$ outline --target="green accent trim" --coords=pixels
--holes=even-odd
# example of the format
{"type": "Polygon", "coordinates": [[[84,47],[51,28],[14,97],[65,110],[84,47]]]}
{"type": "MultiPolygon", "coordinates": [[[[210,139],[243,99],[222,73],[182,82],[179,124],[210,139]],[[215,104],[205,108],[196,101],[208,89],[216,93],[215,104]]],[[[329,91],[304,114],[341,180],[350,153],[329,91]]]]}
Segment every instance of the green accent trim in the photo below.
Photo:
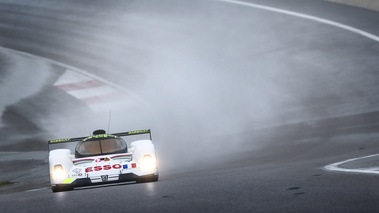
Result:
{"type": "Polygon", "coordinates": [[[69,184],[72,183],[75,179],[76,178],[70,178],[66,179],[63,183],[65,184],[69,184]]]}
{"type": "Polygon", "coordinates": [[[89,137],[84,139],[83,141],[88,141],[86,140],[95,139],[93,138],[98,139],[103,139],[114,138],[118,138],[118,136],[106,134],[100,134],[102,135],[97,135],[89,137]]]}
{"type": "Polygon", "coordinates": [[[72,139],[56,139],[58,140],[53,140],[49,141],[50,143],[61,142],[67,142],[71,140],[72,139]]]}

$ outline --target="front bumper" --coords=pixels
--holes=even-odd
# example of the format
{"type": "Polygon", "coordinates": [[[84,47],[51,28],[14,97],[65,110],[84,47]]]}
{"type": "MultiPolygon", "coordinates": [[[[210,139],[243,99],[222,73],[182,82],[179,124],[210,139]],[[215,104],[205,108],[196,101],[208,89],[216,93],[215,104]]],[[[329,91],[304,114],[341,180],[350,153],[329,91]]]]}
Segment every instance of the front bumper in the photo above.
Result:
{"type": "Polygon", "coordinates": [[[89,178],[75,178],[77,179],[71,178],[66,180],[65,183],[59,184],[52,184],[52,187],[66,188],[70,188],[95,185],[123,182],[132,182],[130,181],[142,182],[157,181],[159,176],[157,171],[156,173],[144,175],[137,175],[133,173],[119,174],[117,179],[108,180],[104,181],[94,181],[93,179],[89,178]]]}

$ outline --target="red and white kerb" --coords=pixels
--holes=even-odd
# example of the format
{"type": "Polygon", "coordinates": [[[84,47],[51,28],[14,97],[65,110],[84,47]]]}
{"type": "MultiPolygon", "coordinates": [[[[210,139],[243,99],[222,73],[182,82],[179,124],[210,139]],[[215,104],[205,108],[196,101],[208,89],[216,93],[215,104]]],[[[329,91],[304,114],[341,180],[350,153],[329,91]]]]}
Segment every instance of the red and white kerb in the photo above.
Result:
{"type": "Polygon", "coordinates": [[[68,94],[78,99],[86,104],[91,108],[96,111],[103,111],[111,109],[119,108],[123,104],[121,102],[126,99],[125,94],[115,88],[108,85],[100,81],[70,70],[66,70],[64,74],[55,82],[54,86],[64,91],[68,94]]]}

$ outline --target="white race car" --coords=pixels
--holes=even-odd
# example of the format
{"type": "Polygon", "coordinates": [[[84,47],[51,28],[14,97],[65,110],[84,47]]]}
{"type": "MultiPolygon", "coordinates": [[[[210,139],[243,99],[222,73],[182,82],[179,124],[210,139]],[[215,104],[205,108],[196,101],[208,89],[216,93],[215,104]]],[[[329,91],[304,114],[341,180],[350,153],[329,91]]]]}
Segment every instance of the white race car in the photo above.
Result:
{"type": "Polygon", "coordinates": [[[155,149],[151,139],[151,131],[149,130],[143,130],[111,134],[105,134],[105,130],[98,130],[94,131],[92,136],[86,137],[53,140],[49,141],[49,163],[51,186],[53,192],[71,190],[75,187],[106,183],[129,181],[146,182],[150,182],[157,181],[159,176],[157,166],[155,149]],[[144,134],[150,134],[149,139],[137,140],[130,143],[129,147],[123,138],[127,136],[140,136],[144,134]]]}

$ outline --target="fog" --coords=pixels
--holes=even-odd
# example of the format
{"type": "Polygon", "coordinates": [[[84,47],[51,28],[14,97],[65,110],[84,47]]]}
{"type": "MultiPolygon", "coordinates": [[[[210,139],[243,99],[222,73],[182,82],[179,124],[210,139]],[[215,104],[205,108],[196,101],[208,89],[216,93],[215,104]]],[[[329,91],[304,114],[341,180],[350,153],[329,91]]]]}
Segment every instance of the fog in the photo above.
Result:
{"type": "Polygon", "coordinates": [[[0,97],[2,101],[0,103],[0,115],[2,115],[6,107],[14,104],[25,98],[33,95],[39,92],[44,85],[48,77],[49,70],[49,66],[45,62],[41,61],[35,60],[29,57],[11,53],[6,49],[0,48],[0,64],[1,70],[0,93],[0,97]]]}
{"type": "MultiPolygon", "coordinates": [[[[49,25],[38,32],[46,41],[39,41],[31,46],[45,45],[38,54],[86,71],[115,84],[130,92],[124,99],[125,107],[115,110],[110,103],[109,111],[93,112],[79,104],[53,106],[56,113],[49,113],[48,117],[32,118],[49,137],[64,138],[85,136],[97,128],[108,130],[108,119],[111,111],[110,133],[151,128],[160,166],[165,172],[173,172],[179,169],[191,170],[212,165],[221,160],[231,160],[246,152],[259,150],[267,146],[260,141],[252,141],[248,136],[258,130],[301,122],[309,124],[317,120],[374,111],[378,109],[376,93],[377,47],[368,45],[371,41],[355,42],[356,36],[328,26],[321,26],[317,23],[277,14],[268,15],[265,11],[238,8],[206,1],[194,1],[190,3],[183,1],[115,1],[105,5],[99,1],[91,2],[90,7],[83,7],[80,2],[37,1],[34,5],[28,1],[23,3],[33,6],[30,14],[41,13],[47,16],[56,15],[54,20],[43,19],[43,23],[49,25]],[[359,55],[358,45],[367,45],[368,56],[351,59],[351,55],[359,55]],[[293,32],[287,25],[303,27],[302,32],[293,32]],[[331,44],[339,48],[330,48],[331,44]],[[365,68],[359,67],[364,62],[365,68]]],[[[46,71],[55,72],[43,65],[31,69],[38,78],[23,83],[21,88],[16,84],[8,85],[2,80],[0,87],[11,91],[12,97],[9,101],[0,103],[2,108],[14,104],[21,99],[37,93],[42,97],[41,86],[46,84],[46,71]],[[22,88],[28,88],[26,93],[22,88]]],[[[6,77],[16,82],[24,79],[25,63],[5,62],[6,77]],[[22,72],[8,71],[16,68],[22,72]]],[[[36,24],[40,19],[33,17],[32,23],[36,24]]],[[[1,93],[1,99],[10,94],[1,93]]]]}

